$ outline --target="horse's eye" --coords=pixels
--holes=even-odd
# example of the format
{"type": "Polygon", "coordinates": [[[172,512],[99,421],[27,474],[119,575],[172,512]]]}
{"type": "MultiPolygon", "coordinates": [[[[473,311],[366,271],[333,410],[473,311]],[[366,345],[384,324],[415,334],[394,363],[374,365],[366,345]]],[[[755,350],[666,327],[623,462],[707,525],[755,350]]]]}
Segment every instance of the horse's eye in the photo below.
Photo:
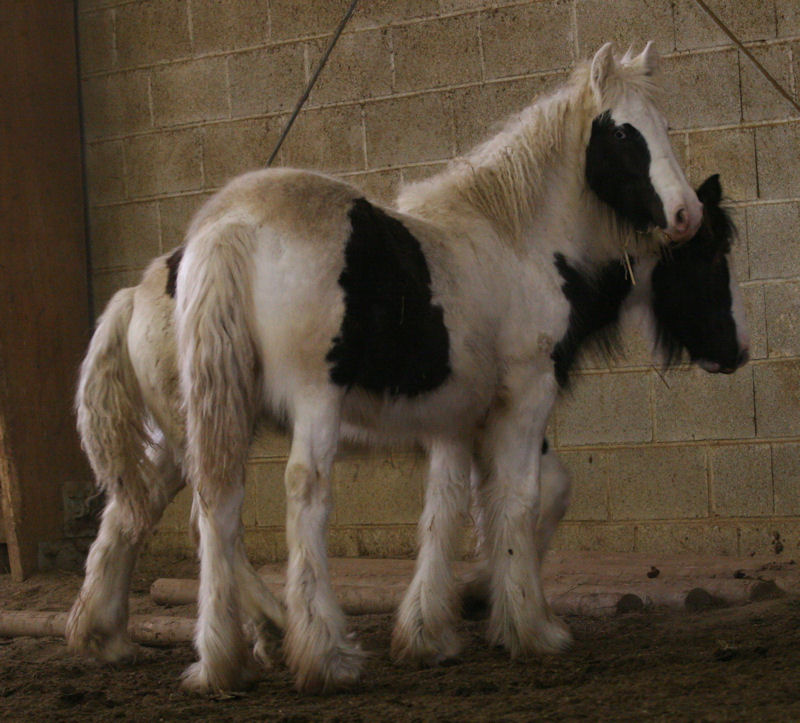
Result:
{"type": "Polygon", "coordinates": [[[624,129],[620,128],[618,128],[614,131],[614,135],[616,139],[621,141],[626,139],[627,137],[626,133],[625,133],[624,129]]]}

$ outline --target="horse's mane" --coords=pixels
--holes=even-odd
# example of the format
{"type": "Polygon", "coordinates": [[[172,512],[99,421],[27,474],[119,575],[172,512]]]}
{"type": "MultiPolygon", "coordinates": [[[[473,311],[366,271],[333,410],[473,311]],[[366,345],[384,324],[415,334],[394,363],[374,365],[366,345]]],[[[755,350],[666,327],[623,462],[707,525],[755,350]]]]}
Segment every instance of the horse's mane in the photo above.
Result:
{"type": "MultiPolygon", "coordinates": [[[[546,174],[551,161],[563,153],[570,134],[583,146],[587,144],[593,118],[602,110],[590,82],[590,63],[582,62],[575,69],[566,83],[554,92],[536,98],[532,104],[510,118],[501,131],[463,156],[452,161],[447,169],[428,179],[404,186],[397,197],[400,210],[432,218],[458,210],[480,214],[512,243],[518,242],[524,229],[537,212],[546,184],[546,174]]],[[[657,101],[659,87],[653,77],[646,74],[629,50],[618,63],[615,81],[607,90],[603,105],[610,106],[622,92],[639,92],[652,101],[657,101]]],[[[564,172],[574,174],[582,180],[585,159],[582,153],[572,160],[573,167],[564,167],[564,172]]],[[[614,219],[609,219],[612,227],[616,225],[614,219]]]]}

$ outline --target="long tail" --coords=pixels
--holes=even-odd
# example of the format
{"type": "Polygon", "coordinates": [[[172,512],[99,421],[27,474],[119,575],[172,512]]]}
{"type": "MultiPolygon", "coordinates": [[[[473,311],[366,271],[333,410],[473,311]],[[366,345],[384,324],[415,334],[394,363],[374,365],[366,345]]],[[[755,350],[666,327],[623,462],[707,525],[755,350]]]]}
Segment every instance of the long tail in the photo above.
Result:
{"type": "Polygon", "coordinates": [[[127,334],[133,310],[134,288],[127,288],[116,293],[101,316],[81,367],[76,398],[77,425],[83,448],[93,469],[98,487],[114,497],[128,513],[130,531],[136,535],[149,522],[150,492],[147,482],[153,475],[152,464],[146,453],[150,440],[145,424],[146,412],[139,385],[131,361],[127,341],[127,334]]]}
{"type": "Polygon", "coordinates": [[[248,312],[251,301],[251,271],[254,240],[252,228],[245,224],[222,221],[189,236],[178,279],[176,318],[179,364],[187,427],[187,462],[189,477],[202,493],[216,491],[230,484],[237,485],[243,483],[242,475],[252,433],[256,407],[258,363],[248,312]]]}

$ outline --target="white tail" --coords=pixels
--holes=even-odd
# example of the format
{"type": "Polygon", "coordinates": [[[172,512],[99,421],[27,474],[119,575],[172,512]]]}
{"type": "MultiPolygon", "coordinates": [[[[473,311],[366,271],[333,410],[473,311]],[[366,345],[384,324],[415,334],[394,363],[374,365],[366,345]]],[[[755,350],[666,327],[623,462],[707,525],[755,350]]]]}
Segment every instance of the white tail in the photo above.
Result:
{"type": "Polygon", "coordinates": [[[150,486],[146,480],[153,478],[152,462],[147,455],[150,439],[145,426],[145,408],[140,389],[129,355],[127,335],[133,309],[134,289],[130,288],[116,292],[100,319],[81,367],[76,400],[77,424],[82,444],[95,474],[97,485],[109,495],[113,495],[126,512],[125,517],[133,534],[138,534],[150,519],[150,486]]]}

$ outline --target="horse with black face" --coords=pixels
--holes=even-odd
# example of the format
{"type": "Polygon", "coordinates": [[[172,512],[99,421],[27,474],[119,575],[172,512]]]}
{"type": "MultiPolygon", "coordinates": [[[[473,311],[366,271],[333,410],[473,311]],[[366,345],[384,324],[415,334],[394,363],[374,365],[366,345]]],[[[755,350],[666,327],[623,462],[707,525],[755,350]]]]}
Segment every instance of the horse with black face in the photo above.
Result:
{"type": "MultiPolygon", "coordinates": [[[[403,190],[396,211],[371,203],[349,184],[317,174],[292,170],[261,171],[237,178],[208,202],[193,219],[175,279],[178,395],[185,406],[185,471],[193,486],[201,563],[198,622],[195,643],[201,659],[187,671],[183,684],[196,691],[233,689],[241,684],[248,657],[241,623],[247,616],[240,519],[245,463],[256,417],[263,412],[287,416],[294,435],[286,474],[288,544],[286,658],[299,690],[329,690],[358,680],[364,654],[348,634],[328,576],[324,541],[331,502],[330,468],[341,436],[380,442],[415,441],[428,448],[430,467],[415,575],[399,611],[391,648],[397,658],[431,663],[456,654],[457,591],[449,560],[456,523],[468,505],[471,460],[478,460],[491,574],[490,642],[503,645],[514,655],[561,649],[570,640],[566,627],[551,613],[543,595],[530,516],[540,510],[539,480],[544,429],[557,393],[558,346],[569,334],[571,311],[559,265],[590,273],[621,257],[626,246],[641,253],[634,230],[657,225],[676,244],[692,237],[701,222],[701,206],[675,161],[656,101],[655,52],[650,44],[640,56],[617,59],[606,45],[559,91],[535,102],[495,137],[438,176],[403,190]]],[[[107,489],[120,488],[140,469],[110,466],[118,475],[102,479],[107,489]]]]}
{"type": "MultiPolygon", "coordinates": [[[[633,259],[630,269],[623,261],[614,261],[591,273],[582,272],[559,256],[556,263],[563,280],[562,291],[571,306],[569,330],[556,347],[554,358],[557,378],[562,389],[569,385],[569,372],[581,352],[593,347],[607,355],[617,354],[621,322],[628,317],[650,343],[654,360],[666,369],[687,358],[710,373],[732,373],[749,360],[749,339],[740,289],[730,270],[730,257],[735,228],[728,212],[720,206],[723,191],[717,174],[706,179],[697,190],[698,199],[703,203],[703,221],[694,237],[676,249],[665,249],[661,255],[633,259]]],[[[539,560],[546,554],[551,539],[568,507],[571,483],[570,476],[556,454],[545,441],[542,448],[540,507],[532,522],[539,560]]],[[[485,565],[479,564],[462,589],[462,611],[469,617],[476,617],[488,610],[490,597],[489,578],[485,565]]],[[[474,513],[480,558],[485,538],[483,513],[479,507],[474,513]]],[[[475,467],[472,474],[473,488],[477,494],[484,481],[475,467]]]]}

